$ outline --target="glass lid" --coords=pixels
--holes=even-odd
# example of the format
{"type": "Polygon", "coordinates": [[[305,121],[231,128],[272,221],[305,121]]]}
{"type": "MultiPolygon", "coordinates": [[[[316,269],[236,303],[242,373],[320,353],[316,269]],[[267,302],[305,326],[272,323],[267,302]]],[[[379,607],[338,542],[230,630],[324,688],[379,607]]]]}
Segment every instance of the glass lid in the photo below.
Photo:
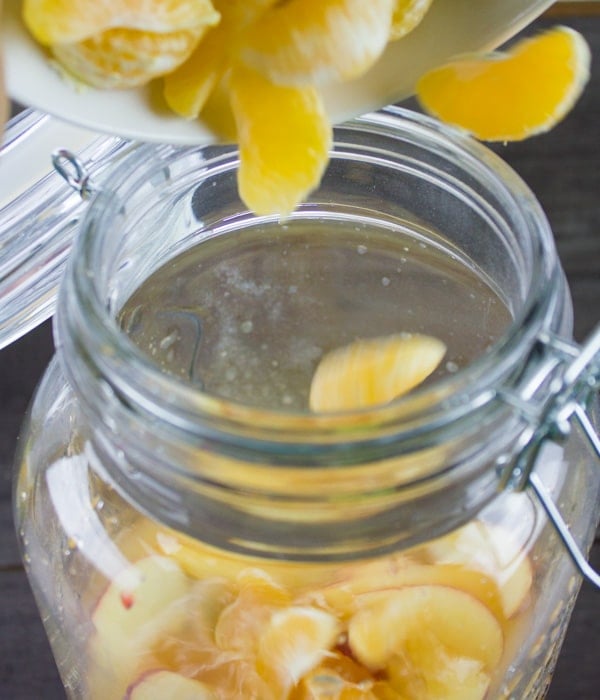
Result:
{"type": "Polygon", "coordinates": [[[119,150],[124,149],[128,143],[116,137],[107,137],[76,127],[34,110],[23,110],[9,121],[0,150],[0,349],[9,344],[48,318],[53,314],[57,287],[85,204],[79,195],[67,186],[63,178],[53,169],[51,155],[58,146],[67,148],[93,167],[95,174],[103,170],[119,150]]]}

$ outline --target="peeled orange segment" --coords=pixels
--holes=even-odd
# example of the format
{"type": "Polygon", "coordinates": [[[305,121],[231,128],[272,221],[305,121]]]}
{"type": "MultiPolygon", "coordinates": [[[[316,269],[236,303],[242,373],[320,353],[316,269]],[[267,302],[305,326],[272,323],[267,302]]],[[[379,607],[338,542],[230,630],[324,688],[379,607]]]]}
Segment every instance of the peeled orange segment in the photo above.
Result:
{"type": "Polygon", "coordinates": [[[218,24],[220,17],[210,0],[77,0],[23,0],[23,17],[26,25],[37,40],[45,46],[78,42],[112,28],[125,28],[154,33],[166,33],[182,30],[197,29],[218,24]]]}
{"type": "Polygon", "coordinates": [[[229,97],[229,92],[228,88],[229,80],[229,72],[226,72],[213,88],[203,106],[200,117],[204,125],[210,129],[220,143],[237,143],[237,129],[229,97]]]}
{"type": "Polygon", "coordinates": [[[290,606],[274,613],[261,633],[257,667],[262,676],[268,681],[271,687],[279,687],[282,692],[281,697],[286,697],[291,687],[297,684],[303,676],[315,668],[337,643],[341,630],[338,620],[329,613],[311,606],[290,606]]]}
{"type": "Polygon", "coordinates": [[[419,334],[396,334],[391,336],[360,340],[331,352],[323,357],[316,370],[312,380],[309,399],[310,409],[316,412],[328,412],[360,409],[386,403],[406,393],[424,381],[438,367],[447,349],[443,342],[433,337],[419,334]]]}
{"type": "Polygon", "coordinates": [[[396,0],[395,4],[390,35],[390,40],[395,40],[401,38],[418,26],[431,6],[432,0],[396,0]]]}
{"type": "Polygon", "coordinates": [[[186,118],[196,118],[199,114],[223,75],[236,52],[236,48],[247,27],[276,0],[254,0],[250,2],[246,0],[215,0],[215,6],[221,17],[220,23],[208,31],[190,57],[176,70],[165,76],[164,95],[169,107],[178,114],[186,118]]]}
{"type": "Polygon", "coordinates": [[[156,33],[127,29],[112,29],[77,43],[59,44],[52,47],[52,52],[60,64],[74,76],[89,85],[100,88],[127,88],[145,84],[150,80],[176,68],[189,57],[201,35],[201,31],[189,30],[164,33],[156,33]]]}
{"type": "MultiPolygon", "coordinates": [[[[353,655],[361,663],[373,670],[387,670],[398,676],[395,686],[399,690],[400,677],[425,676],[427,688],[450,679],[449,690],[453,678],[460,682],[459,666],[467,667],[470,675],[490,674],[496,669],[503,652],[503,634],[499,622],[483,604],[468,594],[450,587],[440,586],[416,586],[366,595],[364,604],[350,620],[348,627],[348,642],[353,655]],[[401,673],[398,664],[403,668],[401,673]]],[[[449,692],[434,697],[449,697],[449,692]]],[[[432,697],[429,695],[414,695],[414,697],[432,697]]],[[[453,696],[459,698],[457,691],[453,696]]]]}
{"type": "Polygon", "coordinates": [[[238,173],[239,194],[248,207],[258,215],[277,214],[283,217],[289,215],[308,193],[318,185],[327,163],[332,139],[332,131],[319,94],[314,87],[286,87],[276,86],[253,70],[238,66],[232,72],[230,82],[231,104],[236,123],[240,153],[240,165],[238,173]]]}
{"type": "Polygon", "coordinates": [[[220,79],[227,65],[227,56],[224,49],[229,38],[229,32],[219,25],[208,32],[186,61],[175,70],[166,75],[164,79],[164,96],[168,105],[176,114],[189,119],[198,117],[210,95],[220,79]]]}
{"type": "Polygon", "coordinates": [[[258,646],[258,640],[262,635],[264,627],[274,612],[290,604],[291,600],[289,593],[274,581],[265,573],[257,569],[248,569],[241,572],[238,578],[240,589],[238,595],[233,602],[222,611],[215,627],[215,641],[220,648],[226,650],[234,650],[248,654],[254,654],[258,646]]]}
{"type": "Polygon", "coordinates": [[[352,79],[361,75],[379,58],[388,41],[395,0],[289,0],[268,11],[255,23],[241,50],[241,58],[249,65],[261,71],[272,80],[283,85],[316,84],[352,79]]]}
{"type": "Polygon", "coordinates": [[[376,700],[380,697],[372,692],[375,684],[371,673],[348,656],[335,651],[327,654],[321,663],[306,675],[290,695],[290,700],[376,700]]]}
{"type": "Polygon", "coordinates": [[[423,76],[417,84],[417,94],[422,106],[438,119],[466,130],[479,139],[491,141],[517,141],[548,130],[557,124],[573,106],[582,92],[590,73],[590,50],[584,38],[574,30],[564,27],[557,27],[532,38],[523,40],[515,45],[510,52],[463,58],[433,70],[423,76]]]}

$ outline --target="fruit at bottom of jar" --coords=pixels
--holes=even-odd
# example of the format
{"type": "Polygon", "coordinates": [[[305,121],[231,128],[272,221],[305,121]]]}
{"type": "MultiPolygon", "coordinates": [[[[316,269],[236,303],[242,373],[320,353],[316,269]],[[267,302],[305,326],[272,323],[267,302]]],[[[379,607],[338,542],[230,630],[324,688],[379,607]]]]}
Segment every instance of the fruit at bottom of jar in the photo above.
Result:
{"type": "Polygon", "coordinates": [[[525,605],[531,590],[533,579],[532,563],[523,548],[504,527],[474,521],[453,532],[426,545],[424,551],[429,560],[437,565],[451,564],[462,565],[473,571],[480,571],[494,580],[498,588],[503,616],[510,619],[525,605]]]}
{"type": "Polygon", "coordinates": [[[92,614],[93,631],[90,643],[94,667],[90,684],[94,697],[102,697],[101,689],[107,682],[113,694],[124,692],[143,655],[163,636],[177,633],[187,616],[185,601],[190,594],[192,582],[176,563],[165,557],[151,556],[139,561],[113,580],[99,600],[92,614]]]}
{"type": "Polygon", "coordinates": [[[96,606],[93,617],[96,630],[89,649],[97,681],[92,698],[122,697],[127,689],[148,692],[150,682],[185,684],[186,679],[200,682],[218,700],[255,697],[268,700],[482,700],[489,691],[490,677],[499,668],[507,611],[518,616],[532,581],[530,558],[520,553],[524,574],[516,576],[517,587],[502,577],[504,561],[485,565],[490,537],[507,548],[504,532],[495,526],[491,536],[485,536],[492,526],[477,522],[407,553],[365,562],[320,566],[303,578],[302,566],[234,556],[202,545],[185,547],[187,561],[184,574],[177,561],[183,561],[177,536],[144,519],[127,534],[124,550],[130,558],[152,550],[162,542],[162,555],[144,556],[128,571],[144,580],[135,590],[123,589],[123,579],[112,582],[96,606]],[[505,603],[510,590],[519,591],[520,605],[505,603]],[[165,678],[157,673],[168,672],[185,680],[165,678]]]}
{"type": "Polygon", "coordinates": [[[484,605],[471,596],[459,590],[443,586],[415,586],[402,589],[363,594],[359,603],[359,610],[348,622],[348,643],[354,657],[366,667],[385,674],[394,690],[409,697],[432,698],[483,698],[488,688],[490,675],[498,665],[503,651],[503,633],[499,622],[484,605]]]}
{"type": "Polygon", "coordinates": [[[334,615],[314,607],[306,606],[291,606],[274,613],[261,634],[257,659],[257,668],[272,688],[280,689],[282,697],[286,697],[290,691],[304,676],[315,668],[336,646],[342,630],[341,624],[334,615]]]}
{"type": "Polygon", "coordinates": [[[394,590],[418,586],[443,586],[457,589],[469,594],[488,608],[500,621],[503,617],[502,603],[497,584],[492,577],[478,570],[468,568],[460,564],[428,564],[399,557],[393,557],[385,559],[351,565],[340,573],[336,580],[320,588],[316,588],[305,594],[304,598],[332,610],[345,619],[349,618],[358,611],[362,595],[373,592],[394,590]]]}
{"type": "Polygon", "coordinates": [[[176,673],[164,670],[155,670],[143,674],[127,690],[125,700],[214,700],[215,696],[209,688],[203,683],[176,673]]]}

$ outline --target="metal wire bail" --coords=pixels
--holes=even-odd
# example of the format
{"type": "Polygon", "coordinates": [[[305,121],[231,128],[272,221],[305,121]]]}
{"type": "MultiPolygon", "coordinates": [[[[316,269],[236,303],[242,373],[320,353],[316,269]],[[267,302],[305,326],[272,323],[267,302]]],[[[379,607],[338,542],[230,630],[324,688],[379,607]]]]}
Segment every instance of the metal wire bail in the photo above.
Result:
{"type": "Polygon", "coordinates": [[[592,568],[575,540],[552,497],[535,471],[536,460],[541,447],[547,440],[562,442],[570,435],[573,423],[577,423],[585,436],[592,451],[600,463],[600,439],[588,413],[592,398],[600,388],[600,323],[594,330],[576,356],[568,363],[552,388],[551,400],[545,405],[537,425],[525,433],[522,446],[516,459],[504,477],[505,486],[518,489],[531,488],[542,506],[576,567],[586,580],[600,589],[600,574],[592,568]]]}

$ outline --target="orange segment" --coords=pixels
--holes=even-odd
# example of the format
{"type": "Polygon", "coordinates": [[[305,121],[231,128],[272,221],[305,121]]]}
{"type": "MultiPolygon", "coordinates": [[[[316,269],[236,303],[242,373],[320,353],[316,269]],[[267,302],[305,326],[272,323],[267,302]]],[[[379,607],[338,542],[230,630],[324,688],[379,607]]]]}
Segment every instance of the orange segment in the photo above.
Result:
{"type": "Polygon", "coordinates": [[[396,334],[391,336],[361,340],[333,351],[323,357],[317,368],[312,381],[309,400],[311,411],[326,412],[360,409],[388,402],[416,387],[437,368],[447,349],[443,342],[430,336],[415,334],[396,334]]]}
{"type": "Polygon", "coordinates": [[[418,26],[427,12],[433,0],[396,0],[390,35],[390,40],[395,40],[401,38],[418,26]]]}
{"type": "Polygon", "coordinates": [[[233,650],[249,654],[254,654],[258,647],[259,640],[262,636],[264,627],[275,611],[279,610],[291,602],[291,597],[285,589],[277,584],[266,574],[257,569],[249,569],[241,572],[238,581],[240,587],[239,592],[235,600],[223,610],[215,627],[215,641],[222,650],[233,650]]]}
{"type": "Polygon", "coordinates": [[[548,130],[558,123],[574,105],[588,80],[590,69],[590,51],[584,38],[574,30],[564,27],[557,27],[546,32],[520,42],[508,53],[460,59],[431,71],[421,78],[417,86],[418,99],[426,110],[443,121],[461,127],[481,140],[498,141],[520,140],[548,130]]]}
{"type": "Polygon", "coordinates": [[[227,57],[223,50],[229,37],[227,27],[219,26],[210,30],[186,61],[175,70],[166,75],[164,81],[164,96],[168,105],[176,114],[189,119],[198,117],[206,102],[219,80],[227,64],[227,57]]]}
{"type": "Polygon", "coordinates": [[[128,29],[111,29],[77,43],[59,44],[52,47],[52,52],[61,65],[77,78],[92,86],[102,88],[126,88],[145,84],[151,79],[174,69],[189,57],[201,35],[198,31],[187,30],[164,33],[157,33],[128,29]]]}
{"type": "Polygon", "coordinates": [[[276,0],[217,0],[214,4],[222,19],[219,25],[210,29],[189,58],[175,71],[165,76],[164,95],[169,107],[178,114],[186,118],[197,118],[228,66],[240,40],[249,25],[276,0]]]}
{"type": "Polygon", "coordinates": [[[279,687],[282,692],[280,697],[286,697],[291,688],[299,682],[302,677],[317,666],[336,644],[341,631],[339,623],[335,617],[329,613],[311,606],[291,606],[275,612],[261,633],[260,646],[257,663],[257,668],[272,688],[279,687]]]}
{"type": "Polygon", "coordinates": [[[241,66],[232,71],[230,82],[231,103],[236,122],[240,152],[240,164],[238,182],[240,194],[247,206],[257,214],[276,214],[286,217],[310,191],[317,186],[327,163],[332,137],[331,129],[319,93],[312,87],[297,88],[276,86],[256,72],[241,66]]]}
{"type": "Polygon", "coordinates": [[[63,43],[74,43],[98,34],[110,28],[126,28],[155,33],[165,33],[187,29],[195,29],[216,24],[220,18],[210,0],[77,0],[23,0],[23,18],[30,31],[39,42],[47,46],[63,43]]]}
{"type": "Polygon", "coordinates": [[[383,51],[388,41],[395,0],[290,0],[280,4],[262,16],[252,29],[241,51],[242,60],[262,72],[275,82],[285,85],[296,84],[313,84],[351,79],[363,74],[377,59],[383,51]]]}
{"type": "Polygon", "coordinates": [[[336,651],[329,652],[320,664],[306,675],[291,694],[290,700],[376,700],[376,696],[370,691],[374,685],[371,673],[349,657],[336,651]]]}

